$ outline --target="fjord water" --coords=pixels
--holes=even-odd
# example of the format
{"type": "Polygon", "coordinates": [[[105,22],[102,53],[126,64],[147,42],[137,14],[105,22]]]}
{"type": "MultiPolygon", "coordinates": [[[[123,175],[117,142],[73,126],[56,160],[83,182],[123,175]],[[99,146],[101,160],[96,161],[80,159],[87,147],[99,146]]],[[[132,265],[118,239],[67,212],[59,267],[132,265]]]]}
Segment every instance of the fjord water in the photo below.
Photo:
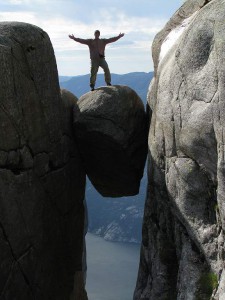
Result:
{"type": "Polygon", "coordinates": [[[87,264],[88,268],[87,273],[87,279],[86,288],[89,300],[131,300],[133,297],[133,292],[135,288],[139,262],[140,245],[125,243],[112,242],[106,241],[102,238],[89,233],[86,235],[87,255],[87,264]]]}

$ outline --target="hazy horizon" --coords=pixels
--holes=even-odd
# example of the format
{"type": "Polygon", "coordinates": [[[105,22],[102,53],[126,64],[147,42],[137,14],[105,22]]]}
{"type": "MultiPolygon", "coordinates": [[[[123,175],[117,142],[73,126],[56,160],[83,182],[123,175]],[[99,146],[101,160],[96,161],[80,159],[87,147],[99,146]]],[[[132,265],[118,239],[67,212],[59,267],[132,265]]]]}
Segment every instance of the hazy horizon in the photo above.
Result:
{"type": "MultiPolygon", "coordinates": [[[[146,73],[144,74],[154,73],[153,69],[152,71],[147,72],[143,71],[135,71],[124,73],[116,73],[114,72],[110,74],[112,75],[125,75],[135,73],[146,73]]],[[[87,75],[90,76],[90,73],[85,73],[87,74],[70,75],[66,75],[58,74],[59,77],[70,77],[70,78],[74,77],[87,76],[87,75]]],[[[103,71],[101,70],[99,70],[98,74],[103,74],[103,71]]]]}

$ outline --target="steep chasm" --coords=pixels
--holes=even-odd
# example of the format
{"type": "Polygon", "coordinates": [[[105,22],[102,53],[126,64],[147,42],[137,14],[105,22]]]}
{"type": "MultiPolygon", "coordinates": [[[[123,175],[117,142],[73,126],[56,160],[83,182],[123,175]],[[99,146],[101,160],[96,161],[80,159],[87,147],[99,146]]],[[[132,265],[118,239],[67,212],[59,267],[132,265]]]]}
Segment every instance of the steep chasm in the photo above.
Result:
{"type": "Polygon", "coordinates": [[[225,255],[224,251],[225,217],[225,187],[224,150],[225,72],[225,4],[225,0],[199,1],[190,1],[185,2],[156,37],[153,43],[153,54],[155,69],[155,75],[149,90],[148,101],[152,115],[149,136],[149,162],[148,173],[149,179],[147,197],[145,207],[140,265],[136,288],[134,294],[134,299],[168,300],[181,299],[205,300],[209,299],[220,300],[225,300],[225,255]]]}
{"type": "Polygon", "coordinates": [[[144,168],[147,154],[147,119],[143,103],[135,91],[126,86],[116,85],[117,86],[103,87],[99,88],[80,97],[78,105],[74,110],[74,130],[81,156],[83,160],[86,172],[90,180],[99,193],[106,197],[118,197],[135,195],[139,193],[140,181],[143,175],[144,168]]]}
{"type": "Polygon", "coordinates": [[[24,23],[0,23],[0,58],[1,62],[0,99],[0,117],[1,121],[0,132],[0,298],[5,300],[58,299],[87,299],[83,287],[82,261],[84,230],[84,208],[85,174],[74,138],[72,125],[73,109],[76,104],[76,98],[67,92],[60,92],[54,52],[47,34],[38,27],[24,23]]]}

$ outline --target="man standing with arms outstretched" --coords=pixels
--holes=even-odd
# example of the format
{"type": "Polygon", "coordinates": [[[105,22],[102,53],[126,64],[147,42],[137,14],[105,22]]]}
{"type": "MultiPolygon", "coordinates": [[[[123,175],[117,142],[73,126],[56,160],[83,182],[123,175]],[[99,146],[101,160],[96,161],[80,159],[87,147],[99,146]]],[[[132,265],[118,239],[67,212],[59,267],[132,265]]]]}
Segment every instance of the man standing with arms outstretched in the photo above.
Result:
{"type": "Polygon", "coordinates": [[[76,38],[73,34],[68,36],[75,41],[86,45],[89,47],[91,63],[90,88],[91,87],[92,92],[94,90],[96,78],[99,67],[99,66],[104,70],[105,80],[106,83],[109,87],[111,84],[111,76],[109,68],[107,63],[105,59],[105,48],[108,43],[111,43],[116,41],[125,35],[121,32],[118,36],[106,39],[100,39],[100,31],[96,30],[94,33],[95,38],[93,39],[86,39],[76,38]]]}

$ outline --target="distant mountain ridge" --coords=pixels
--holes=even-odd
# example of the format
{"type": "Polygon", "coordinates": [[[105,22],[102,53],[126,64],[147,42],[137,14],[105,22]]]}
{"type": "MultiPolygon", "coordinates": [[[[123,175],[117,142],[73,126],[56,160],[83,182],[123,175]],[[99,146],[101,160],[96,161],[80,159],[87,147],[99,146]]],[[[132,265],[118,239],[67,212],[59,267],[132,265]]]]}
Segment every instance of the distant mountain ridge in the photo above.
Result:
{"type": "MultiPolygon", "coordinates": [[[[153,76],[153,72],[146,73],[144,72],[133,72],[125,74],[112,74],[112,85],[126,85],[135,90],[144,103],[146,103],[147,92],[148,90],[149,84],[153,76]]],[[[90,91],[89,82],[90,74],[80,75],[72,77],[68,76],[59,76],[60,87],[66,89],[72,93],[79,98],[82,95],[90,91]]],[[[104,74],[97,74],[96,88],[105,85],[104,74]]]]}

